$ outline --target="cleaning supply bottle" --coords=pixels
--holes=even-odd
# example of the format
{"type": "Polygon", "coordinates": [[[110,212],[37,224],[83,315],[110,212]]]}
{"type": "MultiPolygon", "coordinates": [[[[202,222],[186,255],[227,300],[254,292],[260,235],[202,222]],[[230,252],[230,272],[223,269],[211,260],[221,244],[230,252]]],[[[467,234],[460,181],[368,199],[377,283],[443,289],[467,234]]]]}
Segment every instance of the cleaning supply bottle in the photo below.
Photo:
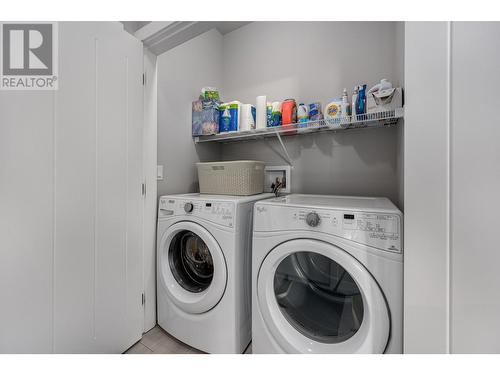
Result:
{"type": "Polygon", "coordinates": [[[282,126],[294,124],[297,122],[297,108],[296,103],[294,99],[287,99],[282,103],[281,107],[282,119],[282,126]]]}
{"type": "Polygon", "coordinates": [[[231,116],[230,112],[229,107],[228,105],[225,105],[224,108],[221,118],[221,127],[220,132],[228,132],[230,131],[231,121],[231,116]]]}
{"type": "Polygon", "coordinates": [[[366,113],[366,84],[359,86],[356,102],[356,113],[358,116],[366,113]]]}
{"type": "Polygon", "coordinates": [[[351,121],[356,121],[356,114],[357,116],[356,108],[356,104],[358,93],[358,86],[355,86],[353,90],[352,98],[351,103],[351,121]]]}
{"type": "MultiPolygon", "coordinates": [[[[308,106],[303,103],[299,103],[299,105],[297,111],[298,122],[301,123],[307,123],[309,120],[309,110],[308,106]]],[[[306,125],[301,125],[304,126],[306,125]]]]}
{"type": "Polygon", "coordinates": [[[274,101],[276,102],[272,102],[272,114],[271,112],[272,119],[272,126],[281,126],[282,124],[282,116],[281,107],[282,103],[279,101],[274,101]]]}
{"type": "Polygon", "coordinates": [[[266,123],[267,127],[271,127],[273,126],[272,113],[272,102],[267,102],[266,105],[266,123]]]}
{"type": "Polygon", "coordinates": [[[341,109],[343,121],[350,121],[350,117],[351,113],[347,90],[345,87],[343,90],[342,98],[341,109]]]}

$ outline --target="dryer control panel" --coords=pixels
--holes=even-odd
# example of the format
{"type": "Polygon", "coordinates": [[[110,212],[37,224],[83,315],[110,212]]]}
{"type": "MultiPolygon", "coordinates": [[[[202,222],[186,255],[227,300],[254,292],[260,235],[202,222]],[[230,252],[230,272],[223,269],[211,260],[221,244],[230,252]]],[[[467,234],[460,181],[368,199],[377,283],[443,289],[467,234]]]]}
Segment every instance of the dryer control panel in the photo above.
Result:
{"type": "Polygon", "coordinates": [[[234,203],[222,201],[208,201],[196,199],[197,200],[183,199],[174,199],[162,197],[159,202],[159,218],[174,216],[191,216],[204,219],[213,223],[229,227],[233,227],[234,223],[234,214],[235,210],[234,203]]]}
{"type": "Polygon", "coordinates": [[[272,207],[265,205],[256,205],[254,223],[254,231],[259,232],[286,231],[294,231],[305,230],[326,233],[347,239],[361,244],[365,244],[383,250],[398,253],[402,253],[402,219],[400,215],[391,213],[350,211],[344,210],[329,210],[301,208],[281,206],[272,207]]]}

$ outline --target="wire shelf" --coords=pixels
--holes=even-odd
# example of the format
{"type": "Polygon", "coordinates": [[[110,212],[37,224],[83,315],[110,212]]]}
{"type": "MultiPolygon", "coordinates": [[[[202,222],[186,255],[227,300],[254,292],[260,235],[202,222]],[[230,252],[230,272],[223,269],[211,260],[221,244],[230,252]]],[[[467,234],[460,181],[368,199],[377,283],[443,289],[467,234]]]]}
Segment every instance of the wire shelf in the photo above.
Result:
{"type": "Polygon", "coordinates": [[[210,135],[194,136],[195,143],[214,142],[234,142],[238,141],[260,139],[279,135],[286,136],[306,134],[323,131],[346,131],[354,129],[373,128],[385,127],[397,125],[400,118],[403,118],[404,114],[403,108],[398,108],[394,110],[372,113],[354,116],[348,116],[331,119],[325,119],[274,127],[244,131],[233,132],[210,135]]]}

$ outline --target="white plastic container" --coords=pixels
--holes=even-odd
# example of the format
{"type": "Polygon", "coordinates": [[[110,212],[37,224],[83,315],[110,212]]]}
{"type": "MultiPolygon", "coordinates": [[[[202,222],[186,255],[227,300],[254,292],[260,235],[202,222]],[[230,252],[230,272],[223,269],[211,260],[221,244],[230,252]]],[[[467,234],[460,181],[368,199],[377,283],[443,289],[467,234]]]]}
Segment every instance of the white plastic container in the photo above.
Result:
{"type": "Polygon", "coordinates": [[[197,164],[200,193],[205,194],[230,195],[246,196],[250,195],[259,194],[264,191],[264,171],[265,163],[260,161],[243,160],[241,161],[198,163],[197,164]]]}

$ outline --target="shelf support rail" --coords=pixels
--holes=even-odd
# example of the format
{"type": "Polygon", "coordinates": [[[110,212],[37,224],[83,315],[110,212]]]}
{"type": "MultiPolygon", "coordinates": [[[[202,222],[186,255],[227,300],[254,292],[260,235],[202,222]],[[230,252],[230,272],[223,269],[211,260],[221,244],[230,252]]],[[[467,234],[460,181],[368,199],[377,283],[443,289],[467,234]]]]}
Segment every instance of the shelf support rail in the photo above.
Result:
{"type": "Polygon", "coordinates": [[[275,133],[280,143],[285,155],[284,159],[288,164],[289,166],[293,167],[293,163],[291,158],[288,152],[280,134],[277,130],[275,133]]]}

